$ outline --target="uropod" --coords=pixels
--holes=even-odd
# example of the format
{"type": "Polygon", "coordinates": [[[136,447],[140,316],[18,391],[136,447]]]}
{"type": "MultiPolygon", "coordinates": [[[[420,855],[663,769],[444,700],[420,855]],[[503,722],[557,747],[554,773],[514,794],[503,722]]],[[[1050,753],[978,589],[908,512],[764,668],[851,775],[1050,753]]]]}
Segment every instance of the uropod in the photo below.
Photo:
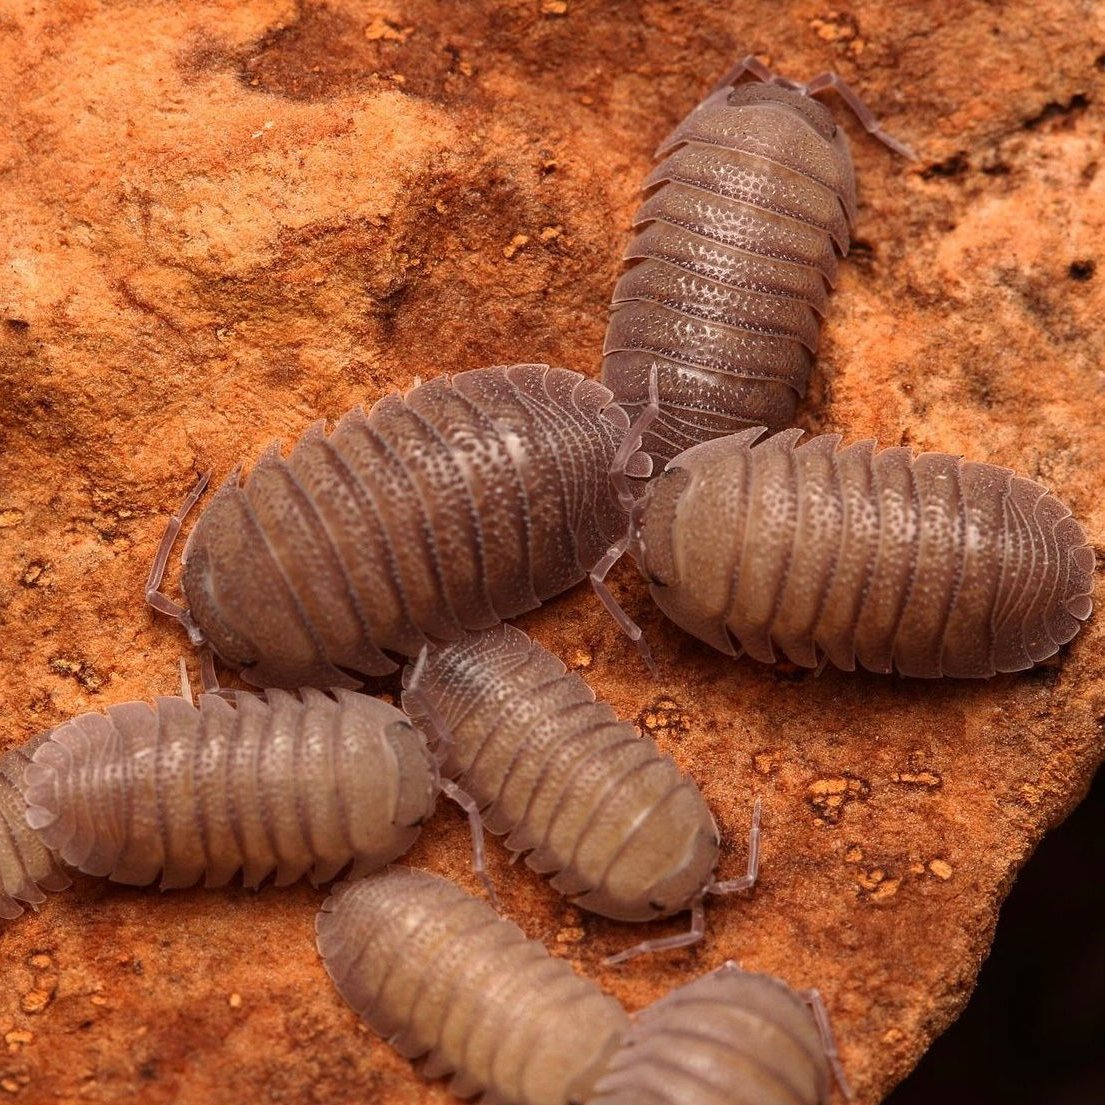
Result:
{"type": "Polygon", "coordinates": [[[836,279],[837,253],[846,254],[857,209],[854,169],[845,133],[813,94],[834,88],[866,127],[896,151],[910,157],[910,150],[886,135],[855,93],[833,73],[822,74],[804,86],[776,75],[751,56],[739,64],[676,128],[656,152],[663,159],[644,183],[645,201],[635,215],[625,270],[615,289],[604,349],[602,380],[631,415],[647,403],[650,373],[658,371],[662,412],[645,437],[646,451],[663,461],[698,443],[758,424],[779,430],[792,422],[797,402],[805,393],[829,289],[836,279]],[[737,83],[745,72],[761,83],[737,83]]]}
{"type": "Polygon", "coordinates": [[[749,890],[759,870],[759,800],[754,805],[746,874],[726,882],[715,880],[720,845],[717,827],[699,789],[655,743],[600,702],[578,674],[567,672],[561,661],[514,626],[502,625],[429,650],[403,673],[403,707],[437,747],[442,773],[470,795],[489,831],[506,835],[506,845],[539,873],[552,874],[551,885],[581,908],[621,921],[641,922],[692,910],[689,932],[642,943],[611,958],[618,963],[641,952],[684,947],[704,935],[703,895],[749,890]]]}
{"type": "Polygon", "coordinates": [[[935,452],[916,455],[903,446],[878,451],[869,439],[842,448],[839,434],[818,435],[798,444],[803,431],[790,429],[761,441],[762,427],[697,446],[671,460],[634,507],[630,535],[599,567],[603,572],[626,546],[651,584],[651,594],[665,614],[684,629],[722,651],[773,663],[779,655],[808,668],[828,661],[838,667],[921,677],[983,677],[1025,669],[1052,655],[1075,635],[1090,612],[1095,554],[1068,508],[1042,485],[1004,468],[935,452]]]}
{"type": "Polygon", "coordinates": [[[240,870],[246,886],[257,886],[274,870],[276,885],[289,884],[306,874],[316,883],[331,879],[348,866],[355,874],[377,869],[407,850],[433,810],[438,787],[436,767],[422,737],[399,710],[377,699],[339,689],[332,696],[306,688],[299,698],[275,689],[264,694],[201,695],[196,706],[182,696],[113,705],[103,714],[84,714],[57,727],[36,748],[22,775],[27,824],[67,863],[86,873],[134,885],[149,885],[160,873],[162,889],[193,886],[202,876],[208,886],[223,886],[240,870]]]}
{"type": "Polygon", "coordinates": [[[70,880],[59,868],[52,853],[26,821],[26,806],[21,789],[23,773],[37,745],[49,737],[48,732],[0,755],[0,918],[9,920],[18,917],[23,911],[20,901],[36,907],[45,900],[44,890],[61,891],[70,885],[70,880]]]}
{"type": "Polygon", "coordinates": [[[443,878],[406,868],[391,868],[360,881],[340,884],[323,905],[316,926],[319,953],[341,996],[370,1027],[409,1059],[427,1056],[421,1072],[429,1079],[452,1073],[451,1090],[463,1098],[482,1092],[485,1105],[580,1105],[589,1099],[592,1083],[630,1024],[620,1005],[582,977],[486,904],[443,878]]]}
{"type": "Polygon", "coordinates": [[[363,675],[387,674],[398,666],[386,653],[414,657],[428,641],[450,640],[528,611],[583,579],[626,527],[632,497],[625,480],[650,475],[652,465],[607,388],[574,372],[541,364],[475,370],[438,378],[345,415],[328,435],[317,423],[284,459],[276,443],[265,452],[244,482],[233,472],[200,516],[184,547],[182,581],[187,610],[157,591],[169,552],[185,513],[202,489],[202,481],[167,530],[147,584],[147,601],[182,621],[194,644],[204,644],[258,686],[359,686],[363,675]]]}
{"type": "Polygon", "coordinates": [[[640,1012],[599,1080],[588,1105],[798,1105],[818,1105],[827,1101],[832,1068],[846,1096],[849,1092],[838,1064],[825,1010],[816,991],[800,993],[770,975],[746,972],[730,963],[675,990],[640,1012]]]}

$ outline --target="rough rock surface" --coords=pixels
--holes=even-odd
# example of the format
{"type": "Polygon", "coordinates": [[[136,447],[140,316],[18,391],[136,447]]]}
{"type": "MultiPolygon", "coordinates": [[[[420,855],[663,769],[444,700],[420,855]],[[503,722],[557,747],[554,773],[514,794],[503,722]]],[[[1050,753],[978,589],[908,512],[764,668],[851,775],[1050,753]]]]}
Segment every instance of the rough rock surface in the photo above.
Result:
{"type": "MultiPolygon", "coordinates": [[[[167,515],[202,467],[222,475],[264,446],[423,376],[493,363],[543,359],[597,374],[608,298],[652,146],[735,58],[754,51],[798,78],[835,67],[921,156],[909,165],[860,133],[849,119],[862,195],[856,245],[832,302],[803,425],[1009,464],[1055,487],[1100,544],[1105,530],[1105,169],[1105,8],[1089,2],[919,4],[535,0],[125,3],[68,0],[0,8],[0,66],[8,90],[0,139],[0,607],[5,745],[82,711],[174,690],[183,634],[143,606],[140,587],[167,515]]],[[[1009,883],[1042,834],[1076,804],[1103,750],[1102,617],[1052,664],[980,685],[798,672],[720,658],[661,620],[628,562],[612,582],[653,643],[661,675],[648,680],[631,648],[583,588],[523,622],[699,777],[727,839],[722,875],[740,872],[753,794],[765,801],[763,876],[750,900],[712,901],[702,947],[603,971],[599,961],[641,933],[581,914],[494,846],[490,865],[507,913],[634,1008],[729,957],[824,991],[859,1105],[876,1103],[965,1004],[1009,883]]],[[[446,1102],[450,1095],[359,1029],[324,976],[311,937],[321,890],[136,891],[86,880],[2,929],[0,1088],[15,1101],[446,1102]]],[[[409,858],[474,887],[463,820],[443,807],[409,858]]]]}

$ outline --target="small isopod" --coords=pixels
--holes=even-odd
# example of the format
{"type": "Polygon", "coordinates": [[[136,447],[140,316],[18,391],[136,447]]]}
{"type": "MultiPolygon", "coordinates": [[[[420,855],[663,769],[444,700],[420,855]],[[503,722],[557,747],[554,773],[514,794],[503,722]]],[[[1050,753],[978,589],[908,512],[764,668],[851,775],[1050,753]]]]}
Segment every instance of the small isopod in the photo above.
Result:
{"type": "Polygon", "coordinates": [[[634,217],[634,236],[624,256],[628,267],[616,286],[604,348],[602,379],[631,415],[647,402],[650,372],[659,373],[661,413],[645,437],[645,450],[661,461],[701,442],[759,424],[778,430],[792,423],[797,402],[805,393],[829,287],[835,282],[838,253],[846,254],[856,213],[854,169],[845,133],[812,94],[833,87],[869,129],[894,149],[911,157],[908,150],[886,135],[853,91],[834,74],[822,74],[804,86],[777,76],[749,56],[684,120],[656,151],[664,159],[644,182],[645,201],[634,217]],[[746,71],[762,83],[736,83],[746,71]]]}
{"type": "Polygon", "coordinates": [[[581,908],[618,920],[640,922],[692,909],[692,926],[686,934],[646,942],[613,958],[618,962],[642,951],[681,947],[701,939],[704,929],[703,896],[749,889],[754,884],[758,866],[758,802],[754,816],[746,875],[723,883],[714,879],[719,852],[719,831],[699,789],[654,742],[601,703],[578,674],[566,672],[565,664],[514,626],[501,625],[434,649],[404,672],[403,708],[438,747],[442,773],[470,795],[490,832],[506,835],[506,845],[540,874],[554,873],[550,884],[581,908]]]}
{"type": "Polygon", "coordinates": [[[386,674],[397,666],[384,652],[414,657],[429,640],[450,640],[529,610],[581,580],[626,528],[631,497],[624,480],[650,474],[650,460],[638,450],[620,449],[630,423],[606,387],[575,372],[537,364],[475,370],[437,379],[378,401],[367,415],[359,408],[345,415],[328,436],[317,423],[284,460],[276,443],[265,452],[243,484],[234,472],[200,517],[184,548],[182,586],[191,609],[185,610],[156,591],[173,540],[202,483],[167,530],[147,585],[147,598],[157,609],[182,619],[194,643],[206,643],[249,682],[261,686],[357,686],[347,673],[386,674]]]}
{"type": "Polygon", "coordinates": [[[773,976],[746,972],[729,962],[721,968],[675,990],[640,1012],[597,1084],[588,1105],[798,1105],[818,1105],[828,1100],[830,1067],[839,1071],[824,1009],[815,991],[801,995],[773,976]]]}
{"type": "Polygon", "coordinates": [[[574,972],[564,960],[550,957],[541,943],[527,939],[518,927],[451,882],[420,871],[392,867],[360,881],[340,884],[324,904],[316,922],[319,953],[341,996],[368,1025],[407,1058],[428,1057],[421,1071],[428,1079],[454,1074],[450,1089],[463,1098],[482,1092],[485,1105],[580,1105],[630,1022],[619,1004],[574,972]]]}
{"type": "Polygon", "coordinates": [[[337,689],[333,697],[307,689],[300,700],[283,691],[233,694],[233,704],[218,695],[200,695],[197,706],[176,697],[114,705],[104,714],[84,714],[56,728],[36,750],[22,777],[29,824],[65,861],[85,873],[135,885],[149,884],[161,873],[161,889],[192,886],[204,875],[207,886],[224,886],[240,869],[246,886],[257,886],[275,869],[277,886],[291,883],[307,873],[315,883],[327,881],[351,864],[355,874],[376,869],[409,849],[435,805],[437,775],[423,737],[396,708],[368,696],[337,689]]]}
{"type": "Polygon", "coordinates": [[[1069,510],[1046,488],[1005,468],[932,452],[915,456],[904,446],[875,452],[872,440],[841,447],[839,434],[816,436],[798,445],[802,430],[787,430],[756,444],[763,430],[756,428],[695,447],[672,460],[635,507],[629,546],[660,608],[679,626],[722,651],[773,663],[780,652],[795,664],[812,667],[827,659],[838,667],[921,677],[984,677],[1025,669],[1059,651],[1091,613],[1094,554],[1069,510]]]}
{"type": "Polygon", "coordinates": [[[44,734],[24,746],[11,749],[0,756],[0,919],[14,919],[23,912],[22,902],[36,907],[46,899],[43,890],[61,891],[70,885],[70,880],[59,868],[51,851],[26,821],[26,805],[20,788],[23,772],[35,747],[49,735],[44,734]]]}

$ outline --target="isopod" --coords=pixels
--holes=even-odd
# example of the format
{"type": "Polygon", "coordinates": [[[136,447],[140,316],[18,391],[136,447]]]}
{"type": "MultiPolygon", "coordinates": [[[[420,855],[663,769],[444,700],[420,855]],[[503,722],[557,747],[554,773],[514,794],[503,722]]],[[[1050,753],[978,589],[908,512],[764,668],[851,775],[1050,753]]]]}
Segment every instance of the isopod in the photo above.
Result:
{"type": "Polygon", "coordinates": [[[451,1090],[463,1098],[483,1091],[485,1105],[576,1105],[587,1099],[592,1083],[628,1027],[628,1018],[618,1003],[579,975],[563,960],[550,957],[541,943],[527,939],[518,927],[451,882],[428,873],[392,867],[360,881],[340,884],[324,904],[316,922],[319,953],[341,996],[366,1023],[407,1058],[428,1057],[421,1072],[430,1079],[453,1073],[451,1090]]]}
{"type": "Polygon", "coordinates": [[[758,424],[777,430],[792,423],[797,401],[805,394],[829,287],[836,281],[837,253],[846,254],[857,210],[854,170],[845,133],[812,94],[828,88],[836,89],[868,129],[897,151],[912,157],[908,149],[887,136],[852,90],[834,74],[824,74],[803,85],[779,77],[749,56],[660,144],[656,156],[665,158],[644,181],[645,201],[636,214],[624,272],[615,289],[604,347],[602,379],[631,415],[647,402],[650,372],[659,373],[661,413],[645,437],[645,450],[661,462],[698,443],[758,424]],[[762,83],[736,83],[746,71],[762,83]]]}
{"type": "Polygon", "coordinates": [[[20,787],[23,773],[37,744],[45,738],[44,734],[22,747],[11,748],[0,757],[0,919],[14,919],[23,912],[22,902],[36,907],[45,900],[44,890],[61,891],[70,885],[70,880],[58,866],[52,853],[26,821],[26,805],[20,787]]]}
{"type": "Polygon", "coordinates": [[[830,1066],[839,1070],[824,1011],[815,992],[801,995],[773,976],[746,972],[729,962],[720,969],[680,987],[640,1012],[599,1080],[588,1105],[775,1105],[818,1105],[828,1100],[830,1066]]]}
{"type": "Polygon", "coordinates": [[[307,688],[300,699],[277,689],[260,696],[238,692],[231,702],[218,695],[201,695],[196,706],[176,696],[110,706],[105,714],[84,714],[55,728],[35,752],[22,777],[29,825],[68,863],[85,873],[135,885],[149,884],[161,873],[161,889],[192,886],[203,876],[207,886],[223,886],[241,869],[244,884],[256,887],[275,869],[275,884],[286,885],[307,874],[316,883],[330,880],[351,863],[354,874],[376,869],[407,850],[434,809],[437,771],[423,738],[398,709],[368,696],[337,689],[332,696],[307,688]]]}
{"type": "Polygon", "coordinates": [[[681,947],[701,939],[704,930],[703,895],[746,890],[754,884],[758,866],[758,802],[750,838],[747,874],[724,883],[715,880],[720,844],[717,827],[697,785],[649,738],[619,719],[610,705],[598,701],[582,678],[522,631],[505,624],[434,649],[404,671],[403,709],[438,747],[442,774],[460,786],[476,803],[488,831],[506,835],[506,845],[540,874],[554,873],[550,884],[581,908],[621,921],[642,922],[692,909],[690,932],[644,943],[612,958],[618,962],[642,951],[681,947]]]}
{"type": "Polygon", "coordinates": [[[1090,613],[1094,554],[1068,508],[1042,485],[1001,467],[934,452],[914,456],[908,447],[876,449],[869,439],[840,448],[840,434],[816,435],[798,446],[801,430],[787,430],[756,444],[763,428],[701,444],[673,459],[634,508],[629,547],[663,613],[687,631],[724,652],[772,663],[780,653],[797,665],[812,667],[826,660],[839,667],[920,677],[985,677],[1025,669],[1050,656],[1074,636],[1090,613]]]}
{"type": "Polygon", "coordinates": [[[648,476],[652,462],[639,450],[619,449],[631,424],[607,388],[574,372],[541,364],[475,370],[439,378],[345,415],[328,436],[317,423],[284,460],[276,443],[265,452],[243,484],[234,472],[198,519],[184,550],[182,586],[191,609],[185,610],[157,591],[169,549],[192,498],[169,526],[147,585],[147,599],[158,609],[182,619],[194,643],[206,643],[249,682],[261,686],[357,686],[348,673],[385,674],[397,666],[384,652],[414,657],[429,640],[450,640],[529,610],[580,581],[626,527],[631,496],[624,479],[648,476]]]}

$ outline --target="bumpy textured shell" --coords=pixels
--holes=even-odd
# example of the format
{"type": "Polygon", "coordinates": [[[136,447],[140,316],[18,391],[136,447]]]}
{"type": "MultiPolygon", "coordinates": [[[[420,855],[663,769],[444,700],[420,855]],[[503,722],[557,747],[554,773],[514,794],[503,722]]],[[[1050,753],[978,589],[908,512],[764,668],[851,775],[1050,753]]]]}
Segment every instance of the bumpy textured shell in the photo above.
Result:
{"type": "Polygon", "coordinates": [[[835,249],[846,254],[855,210],[855,181],[847,140],[824,106],[802,93],[773,85],[752,83],[718,90],[694,110],[658,148],[663,160],[645,181],[646,200],[634,219],[635,235],[624,256],[629,266],[616,286],[604,348],[603,381],[632,415],[648,399],[650,374],[656,367],[662,412],[645,437],[645,450],[663,461],[698,443],[758,424],[778,429],[791,424],[797,400],[804,395],[828,292],[838,270],[835,249]]]}
{"type": "Polygon", "coordinates": [[[224,885],[241,869],[246,886],[256,886],[275,869],[278,886],[308,875],[317,883],[332,878],[352,861],[355,873],[379,868],[408,849],[433,808],[438,779],[423,738],[397,709],[370,697],[340,690],[335,698],[306,689],[302,701],[277,690],[264,697],[238,693],[233,707],[219,696],[201,695],[196,708],[180,698],[158,698],[154,707],[140,701],[109,707],[107,715],[87,714],[61,725],[37,750],[23,776],[29,823],[40,831],[43,841],[80,871],[136,885],[150,884],[161,872],[161,888],[192,886],[205,874],[207,886],[224,885]]]}
{"type": "Polygon", "coordinates": [[[38,835],[26,822],[26,806],[20,787],[23,773],[35,748],[49,734],[44,734],[20,748],[13,748],[0,756],[0,918],[12,919],[24,912],[20,902],[36,906],[45,900],[44,890],[61,891],[70,885],[70,880],[56,865],[54,857],[38,835]]]}
{"type": "Polygon", "coordinates": [[[633,551],[663,612],[686,630],[731,655],[739,648],[768,663],[780,653],[799,665],[815,666],[823,655],[841,669],[864,668],[921,677],[982,677],[1029,668],[1075,636],[1090,611],[1094,555],[1071,512],[1043,486],[1006,469],[935,452],[915,456],[905,447],[875,452],[871,440],[839,448],[839,435],[815,436],[796,448],[801,431],[786,431],[755,445],[760,429],[701,445],[674,459],[635,509],[633,551]]]}
{"type": "MultiPolygon", "coordinates": [[[[185,548],[182,582],[194,619],[220,656],[259,686],[355,686],[342,669],[381,675],[397,667],[381,650],[414,657],[429,638],[446,641],[529,610],[581,580],[628,525],[608,473],[629,423],[605,387],[574,372],[540,364],[475,370],[441,378],[377,402],[367,415],[359,408],[344,416],[328,437],[317,424],[284,460],[275,444],[260,459],[243,485],[234,473],[201,516],[185,548]]],[[[648,475],[649,459],[638,452],[627,468],[630,475],[648,475]]]]}
{"type": "MultiPolygon", "coordinates": [[[[416,694],[404,693],[403,706],[432,740],[435,732],[421,700],[425,695],[448,735],[442,771],[476,800],[489,831],[509,834],[505,844],[514,851],[529,852],[526,863],[540,873],[556,872],[551,884],[581,907],[623,921],[643,921],[687,909],[711,879],[718,859],[718,830],[695,782],[682,775],[673,761],[595,697],[577,673],[567,673],[562,662],[516,628],[503,625],[430,652],[416,694]]],[[[409,687],[413,668],[404,672],[404,686],[409,687]]]]}
{"type": "Polygon", "coordinates": [[[324,904],[317,920],[318,950],[342,997],[368,1024],[409,1059],[429,1055],[422,1072],[429,1078],[456,1072],[451,1088],[462,1097],[483,1091],[485,1105],[567,1105],[584,1101],[596,1076],[628,1027],[628,1019],[617,1002],[601,993],[593,983],[576,975],[565,961],[551,958],[539,942],[528,940],[514,923],[500,919],[490,907],[441,877],[397,867],[337,888],[324,904]]]}
{"type": "Polygon", "coordinates": [[[829,1065],[813,1019],[801,998],[778,979],[728,965],[674,991],[641,1012],[597,1085],[588,1105],[769,1105],[815,1105],[828,1099],[829,1065]]]}

